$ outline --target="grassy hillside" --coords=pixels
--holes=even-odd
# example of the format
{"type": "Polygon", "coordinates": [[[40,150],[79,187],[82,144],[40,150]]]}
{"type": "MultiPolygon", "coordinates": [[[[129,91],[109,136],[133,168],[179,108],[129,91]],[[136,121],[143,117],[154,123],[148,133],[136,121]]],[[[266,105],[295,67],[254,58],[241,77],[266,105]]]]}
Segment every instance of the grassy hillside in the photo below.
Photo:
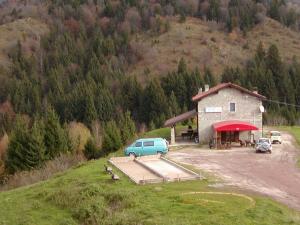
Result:
{"type": "Polygon", "coordinates": [[[22,41],[22,43],[26,43],[26,47],[28,47],[27,51],[34,51],[36,46],[39,45],[39,36],[49,31],[46,25],[37,20],[29,18],[25,19],[20,19],[10,23],[5,24],[0,26],[0,65],[4,66],[9,64],[8,54],[12,47],[16,46],[18,40],[22,41]]]}
{"type": "Polygon", "coordinates": [[[300,33],[292,31],[292,30],[271,19],[266,19],[263,23],[258,25],[251,30],[244,36],[235,32],[227,34],[223,31],[218,30],[216,24],[210,23],[194,18],[188,18],[185,23],[180,23],[174,19],[171,23],[171,30],[163,34],[158,37],[154,37],[146,35],[139,35],[132,43],[137,46],[142,59],[135,65],[130,68],[130,72],[139,75],[144,74],[147,70],[156,75],[164,74],[171,70],[175,69],[181,57],[185,58],[190,68],[194,68],[197,66],[201,68],[205,65],[209,65],[213,71],[218,74],[222,72],[225,66],[233,66],[242,65],[252,56],[260,40],[267,47],[271,44],[277,45],[284,60],[290,61],[293,56],[300,57],[300,33]]]}
{"type": "MultiPolygon", "coordinates": [[[[161,128],[149,131],[144,134],[143,137],[147,138],[151,138],[158,137],[164,138],[168,140],[170,139],[170,136],[171,132],[169,127],[164,127],[166,128],[161,128]]],[[[187,130],[188,126],[189,125],[177,125],[176,128],[176,135],[180,135],[180,133],[187,130]]],[[[193,125],[193,128],[196,129],[196,125],[193,125]]]]}
{"type": "Polygon", "coordinates": [[[47,181],[34,185],[0,193],[0,225],[15,224],[37,224],[41,225],[46,224],[130,224],[161,224],[165,225],[172,224],[200,224],[204,225],[237,224],[249,225],[262,224],[300,224],[300,214],[266,198],[235,194],[227,192],[211,193],[211,191],[219,191],[208,187],[208,181],[197,181],[139,186],[135,185],[120,173],[121,181],[113,182],[107,174],[102,171],[106,160],[93,161],[59,175],[47,181]]]}

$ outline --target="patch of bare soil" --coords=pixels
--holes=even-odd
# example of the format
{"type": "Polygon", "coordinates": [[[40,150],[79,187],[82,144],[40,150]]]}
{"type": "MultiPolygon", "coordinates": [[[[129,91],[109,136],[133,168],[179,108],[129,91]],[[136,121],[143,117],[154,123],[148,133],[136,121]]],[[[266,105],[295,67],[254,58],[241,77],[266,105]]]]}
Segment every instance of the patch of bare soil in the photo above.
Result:
{"type": "Polygon", "coordinates": [[[283,143],[281,144],[274,144],[272,154],[259,154],[255,153],[254,149],[239,149],[223,151],[225,150],[207,150],[192,148],[186,148],[182,150],[167,153],[169,158],[178,162],[195,166],[195,167],[205,171],[210,172],[219,177],[224,181],[226,185],[232,185],[244,189],[257,192],[271,197],[285,204],[298,210],[300,210],[300,170],[296,164],[299,152],[295,146],[293,137],[287,133],[282,133],[283,143]]]}

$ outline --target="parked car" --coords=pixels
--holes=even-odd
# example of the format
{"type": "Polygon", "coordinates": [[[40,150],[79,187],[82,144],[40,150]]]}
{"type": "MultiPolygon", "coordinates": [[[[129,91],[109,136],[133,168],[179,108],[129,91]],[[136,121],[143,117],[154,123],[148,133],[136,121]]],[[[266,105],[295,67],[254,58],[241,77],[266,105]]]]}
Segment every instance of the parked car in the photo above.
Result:
{"type": "Polygon", "coordinates": [[[257,153],[259,152],[268,153],[272,153],[272,144],[270,139],[268,138],[260,138],[257,143],[256,147],[256,151],[257,153]]]}
{"type": "Polygon", "coordinates": [[[144,139],[139,139],[126,148],[124,152],[126,156],[135,156],[133,157],[140,156],[149,155],[162,154],[166,154],[168,151],[168,143],[166,139],[160,138],[146,138],[144,139]]]}
{"type": "Polygon", "coordinates": [[[270,131],[270,138],[272,143],[277,143],[281,144],[282,143],[282,139],[281,134],[279,131],[270,131]]]}

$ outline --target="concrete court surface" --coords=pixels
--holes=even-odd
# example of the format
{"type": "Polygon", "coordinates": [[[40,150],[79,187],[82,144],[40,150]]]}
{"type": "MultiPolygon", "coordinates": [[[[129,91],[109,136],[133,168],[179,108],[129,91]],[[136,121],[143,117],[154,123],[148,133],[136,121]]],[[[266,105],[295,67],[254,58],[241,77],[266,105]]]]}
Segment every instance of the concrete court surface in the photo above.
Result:
{"type": "Polygon", "coordinates": [[[299,150],[295,146],[295,140],[289,133],[282,132],[283,144],[274,144],[272,154],[255,153],[254,148],[234,148],[230,150],[217,150],[201,149],[193,147],[189,147],[176,151],[170,151],[166,157],[177,162],[194,166],[204,171],[210,172],[220,178],[225,185],[235,186],[244,189],[257,192],[271,197],[295,209],[300,210],[300,170],[296,164],[299,154],[299,150]]]}
{"type": "Polygon", "coordinates": [[[189,176],[190,178],[191,174],[184,170],[178,167],[175,167],[173,164],[167,163],[163,160],[157,160],[157,158],[151,159],[144,158],[140,158],[139,161],[143,162],[144,164],[154,171],[159,171],[159,173],[165,177],[167,177],[170,179],[188,178],[189,176]]]}
{"type": "Polygon", "coordinates": [[[152,156],[145,156],[136,158],[130,157],[114,157],[109,160],[111,163],[119,169],[137,184],[156,183],[166,181],[173,181],[177,180],[178,181],[196,179],[200,178],[200,176],[192,171],[189,170],[173,162],[166,159],[162,158],[158,155],[152,156]]]}
{"type": "Polygon", "coordinates": [[[114,157],[109,160],[110,162],[125,174],[132,180],[136,183],[138,184],[143,182],[146,180],[150,183],[162,182],[164,180],[156,174],[146,168],[142,166],[133,159],[134,158],[128,157],[114,157]]]}

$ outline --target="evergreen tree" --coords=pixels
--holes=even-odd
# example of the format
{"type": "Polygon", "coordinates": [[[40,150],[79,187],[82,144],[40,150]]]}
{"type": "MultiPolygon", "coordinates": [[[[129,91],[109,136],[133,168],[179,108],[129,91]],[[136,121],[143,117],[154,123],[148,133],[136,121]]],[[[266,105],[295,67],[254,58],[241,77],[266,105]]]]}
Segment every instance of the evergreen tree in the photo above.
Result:
{"type": "Polygon", "coordinates": [[[278,96],[280,101],[283,101],[292,100],[291,93],[289,92],[293,91],[290,87],[290,81],[288,75],[287,77],[287,72],[281,60],[278,49],[276,45],[271,45],[268,50],[266,61],[267,67],[272,73],[275,84],[278,91],[278,96]],[[288,99],[285,97],[289,95],[288,99]]]}
{"type": "Polygon", "coordinates": [[[160,84],[157,80],[152,80],[147,86],[144,91],[142,99],[141,116],[145,122],[150,123],[150,121],[153,121],[157,127],[161,126],[163,121],[160,121],[160,119],[158,119],[162,114],[166,114],[168,110],[167,101],[167,99],[162,88],[160,84]]]}
{"type": "Polygon", "coordinates": [[[169,111],[168,115],[171,117],[173,117],[179,114],[180,112],[180,108],[177,101],[176,97],[173,91],[172,90],[170,97],[168,101],[169,105],[169,111]]]}
{"type": "Polygon", "coordinates": [[[293,84],[293,88],[295,93],[294,95],[295,97],[295,101],[297,105],[300,105],[300,64],[294,59],[292,64],[289,69],[289,73],[293,84]]]}
{"type": "Polygon", "coordinates": [[[230,67],[226,67],[223,72],[221,76],[221,81],[222,83],[226,83],[230,82],[232,83],[236,83],[236,79],[237,79],[235,70],[233,69],[235,68],[230,67]]]}
{"type": "Polygon", "coordinates": [[[154,130],[156,127],[153,121],[150,121],[148,128],[149,131],[154,130]]]}
{"type": "Polygon", "coordinates": [[[119,99],[120,97],[120,102],[122,106],[123,110],[131,112],[134,119],[139,120],[140,120],[139,115],[141,95],[142,95],[142,89],[141,85],[137,82],[136,77],[127,77],[121,84],[121,89],[119,99]]]}
{"type": "Polygon", "coordinates": [[[270,4],[269,12],[268,13],[271,18],[276,20],[279,21],[280,21],[281,17],[280,19],[280,14],[279,9],[281,5],[281,0],[272,0],[270,4]]]}
{"type": "Polygon", "coordinates": [[[212,87],[216,85],[217,83],[214,76],[209,68],[206,67],[204,73],[204,80],[205,84],[208,84],[212,87]]]}
{"type": "Polygon", "coordinates": [[[194,103],[191,101],[192,97],[198,93],[200,88],[204,86],[204,82],[202,77],[197,67],[192,73],[188,74],[183,78],[185,78],[186,90],[186,95],[187,97],[186,102],[188,105],[188,109],[191,109],[195,107],[194,103]]]}
{"type": "Polygon", "coordinates": [[[18,117],[16,121],[15,127],[11,135],[10,141],[8,147],[6,160],[5,164],[7,168],[6,168],[9,173],[14,173],[20,170],[24,170],[29,169],[25,162],[24,161],[25,155],[27,151],[26,143],[29,138],[29,132],[26,124],[22,121],[20,117],[18,117]]]}
{"type": "Polygon", "coordinates": [[[268,71],[266,71],[264,79],[265,81],[264,85],[262,89],[263,90],[265,90],[264,95],[265,93],[265,96],[271,99],[277,100],[277,97],[278,95],[275,83],[273,79],[272,73],[269,69],[268,71]]]}
{"type": "MultiPolygon", "coordinates": [[[[188,90],[186,84],[186,80],[185,80],[187,76],[187,72],[182,73],[178,73],[172,72],[174,73],[169,73],[167,76],[162,79],[162,86],[164,91],[167,96],[170,96],[173,91],[178,101],[179,105],[183,105],[187,100],[187,94],[188,90]]],[[[182,70],[180,69],[180,71],[184,71],[182,70]]]]}
{"type": "Polygon", "coordinates": [[[37,167],[41,166],[45,159],[45,154],[46,150],[44,142],[44,126],[42,120],[36,120],[33,125],[30,132],[30,137],[28,141],[28,147],[30,150],[28,156],[28,160],[31,164],[31,168],[37,167]]]}
{"type": "Polygon", "coordinates": [[[127,111],[123,116],[122,114],[120,121],[119,120],[120,131],[123,145],[124,144],[125,144],[134,136],[136,131],[135,124],[131,117],[131,115],[129,111],[127,111]]]}
{"type": "Polygon", "coordinates": [[[89,61],[88,63],[87,74],[90,74],[92,78],[96,81],[98,85],[104,85],[105,81],[105,77],[103,72],[102,72],[100,63],[95,53],[93,51],[92,57],[88,59],[89,61]]]}
{"type": "Polygon", "coordinates": [[[114,117],[116,109],[115,102],[113,97],[111,93],[108,89],[104,88],[98,87],[96,91],[95,96],[98,96],[93,100],[95,101],[95,105],[99,119],[102,121],[108,121],[112,119],[114,117]]]}
{"type": "Polygon", "coordinates": [[[95,107],[93,98],[92,94],[88,91],[87,92],[86,101],[84,117],[85,122],[88,126],[92,125],[90,124],[97,119],[97,112],[95,107]]]}
{"type": "Polygon", "coordinates": [[[91,137],[87,142],[84,147],[84,151],[83,152],[85,156],[88,160],[93,159],[95,159],[99,157],[100,156],[99,154],[100,152],[96,145],[94,140],[91,137]]]}
{"type": "Polygon", "coordinates": [[[273,44],[269,47],[266,59],[267,66],[271,71],[274,76],[275,81],[276,83],[280,82],[281,78],[281,73],[283,68],[282,67],[282,62],[279,53],[279,51],[276,45],[273,44]]]}
{"type": "Polygon", "coordinates": [[[208,20],[214,20],[218,22],[219,22],[220,16],[220,1],[218,0],[209,0],[209,7],[207,17],[208,20]]]}
{"type": "Polygon", "coordinates": [[[187,65],[184,59],[182,58],[181,58],[178,65],[178,69],[177,72],[183,74],[183,73],[187,73],[187,65]]]}
{"type": "Polygon", "coordinates": [[[69,139],[68,135],[66,131],[60,124],[58,116],[55,112],[54,109],[48,108],[47,112],[47,116],[45,122],[45,131],[44,136],[46,151],[46,155],[47,159],[52,159],[59,155],[61,153],[67,153],[65,152],[72,150],[69,148],[71,148],[69,139]]]}
{"type": "Polygon", "coordinates": [[[255,55],[255,62],[258,66],[259,65],[265,61],[266,54],[265,50],[261,41],[260,41],[257,47],[255,55]]]}
{"type": "Polygon", "coordinates": [[[27,126],[19,116],[16,122],[15,128],[12,133],[10,141],[7,152],[7,158],[5,164],[9,173],[14,173],[18,171],[25,170],[30,170],[36,167],[41,166],[44,159],[45,146],[44,146],[42,130],[40,124],[36,121],[30,131],[27,126]]]}
{"type": "Polygon", "coordinates": [[[122,141],[120,131],[117,126],[116,122],[114,120],[110,120],[112,121],[107,122],[105,127],[104,138],[102,147],[105,153],[113,152],[119,149],[122,145],[122,141]]]}

